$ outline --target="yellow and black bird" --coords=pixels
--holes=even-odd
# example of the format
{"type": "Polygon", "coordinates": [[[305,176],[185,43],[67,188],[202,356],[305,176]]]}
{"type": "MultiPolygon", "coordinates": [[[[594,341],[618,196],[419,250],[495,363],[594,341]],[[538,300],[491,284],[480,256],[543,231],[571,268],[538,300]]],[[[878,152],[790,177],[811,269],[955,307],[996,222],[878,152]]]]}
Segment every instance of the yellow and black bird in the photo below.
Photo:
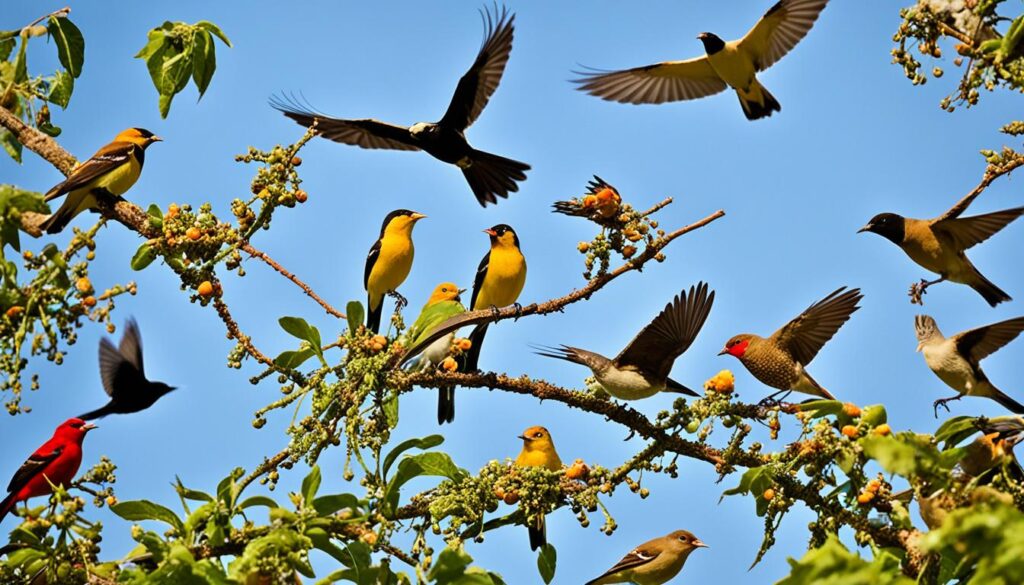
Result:
{"type": "Polygon", "coordinates": [[[367,318],[366,327],[374,332],[379,332],[384,296],[389,293],[397,293],[397,289],[407,277],[411,269],[414,256],[414,247],[412,239],[412,232],[415,224],[426,215],[405,209],[391,211],[384,219],[379,237],[370,250],[366,261],[364,273],[364,287],[367,291],[368,297],[367,318]]]}
{"type": "Polygon", "coordinates": [[[139,128],[129,128],[119,133],[112,142],[103,147],[87,160],[75,167],[66,179],[49,190],[43,199],[48,202],[63,195],[67,195],[61,207],[41,224],[40,228],[47,233],[56,234],[63,230],[74,217],[83,211],[98,207],[97,198],[105,196],[119,198],[133,186],[140,176],[144,161],[146,147],[162,139],[147,130],[139,128]]]}
{"type": "MultiPolygon", "coordinates": [[[[470,306],[470,310],[495,309],[515,304],[525,284],[527,269],[525,258],[521,252],[519,239],[513,228],[506,224],[499,224],[483,231],[490,236],[490,249],[480,263],[475,277],[470,306]]],[[[468,338],[471,343],[470,349],[460,355],[458,370],[464,372],[477,372],[481,347],[488,328],[489,322],[475,326],[468,338]]],[[[439,422],[453,422],[455,410],[454,399],[454,387],[447,392],[441,392],[438,410],[439,422]]]]}
{"type": "Polygon", "coordinates": [[[507,198],[509,193],[518,191],[517,181],[523,181],[530,166],[521,162],[475,149],[467,142],[464,132],[479,116],[501,81],[511,51],[514,32],[514,17],[504,7],[499,15],[486,12],[485,39],[476,60],[460,80],[448,109],[442,118],[435,123],[419,122],[407,128],[373,119],[343,119],[328,117],[292,99],[272,99],[271,106],[306,128],[316,123],[318,135],[333,141],[368,149],[421,150],[442,161],[459,167],[481,206],[497,203],[497,197],[507,198]]]}
{"type": "Polygon", "coordinates": [[[894,213],[882,213],[875,216],[857,232],[870,232],[878,234],[897,245],[918,265],[939,275],[938,279],[931,281],[923,280],[912,288],[912,296],[919,299],[929,286],[946,280],[968,285],[984,297],[987,302],[993,307],[1002,302],[1012,300],[1010,296],[982,275],[967,257],[965,251],[989,238],[1024,213],[1024,206],[971,217],[960,217],[978,193],[963,199],[942,215],[933,219],[918,219],[903,217],[894,213]]]}
{"type": "Polygon", "coordinates": [[[689,288],[689,294],[684,288],[613,360],[596,353],[565,345],[558,348],[542,348],[538,355],[557,358],[583,365],[589,368],[598,382],[611,396],[625,400],[643,399],[662,391],[676,392],[697,396],[696,392],[668,377],[675,360],[690,347],[709,315],[714,299],[714,292],[709,292],[707,284],[701,282],[689,288]]]}
{"type": "Polygon", "coordinates": [[[690,532],[685,530],[678,530],[666,535],[649,541],[635,548],[602,575],[589,581],[584,585],[608,585],[620,583],[633,583],[639,585],[663,585],[675,577],[682,569],[689,555],[696,549],[708,546],[690,532]]]}
{"type": "Polygon", "coordinates": [[[767,338],[752,334],[742,334],[732,337],[718,355],[728,354],[737,358],[752,375],[763,383],[779,391],[765,399],[769,400],[780,394],[795,391],[823,398],[834,399],[833,395],[812,378],[805,368],[823,347],[859,307],[858,302],[864,297],[857,288],[847,290],[842,286],[821,300],[811,305],[802,313],[767,338]]]}
{"type": "Polygon", "coordinates": [[[748,121],[759,119],[781,110],[781,105],[756,78],[756,74],[769,68],[796,46],[811,29],[828,0],[780,0],[740,39],[726,42],[713,33],[705,32],[696,37],[703,42],[706,55],[685,60],[664,62],[620,71],[595,71],[581,72],[582,78],[575,80],[581,90],[606,100],[636,104],[653,104],[696,99],[720,93],[728,87],[734,88],[748,121]]]}
{"type": "Polygon", "coordinates": [[[947,402],[960,399],[964,396],[978,396],[990,398],[1016,414],[1024,414],[1024,406],[994,386],[981,368],[980,361],[995,352],[1014,339],[1024,330],[1024,317],[1015,318],[962,332],[947,338],[940,331],[935,320],[927,315],[918,315],[915,319],[915,330],[918,341],[917,351],[921,352],[929,368],[946,384],[958,392],[955,397],[936,400],[934,406],[936,417],[938,407],[943,406],[948,410],[947,402]]]}
{"type": "MultiPolygon", "coordinates": [[[[534,426],[527,429],[519,437],[523,442],[523,447],[514,464],[519,467],[543,467],[550,471],[559,471],[563,468],[563,464],[555,449],[552,438],[547,429],[541,426],[534,426]]],[[[536,550],[546,544],[546,525],[544,516],[540,516],[534,523],[528,523],[529,538],[531,549],[536,550]]]]}

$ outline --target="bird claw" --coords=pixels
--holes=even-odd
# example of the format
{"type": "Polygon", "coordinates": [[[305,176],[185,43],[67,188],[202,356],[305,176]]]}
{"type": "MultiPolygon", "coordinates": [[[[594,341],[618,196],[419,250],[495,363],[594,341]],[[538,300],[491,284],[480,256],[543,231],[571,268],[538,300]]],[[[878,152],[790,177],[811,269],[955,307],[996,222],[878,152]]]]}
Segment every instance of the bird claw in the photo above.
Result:
{"type": "Polygon", "coordinates": [[[954,397],[942,399],[935,400],[933,404],[933,409],[935,418],[938,418],[938,408],[941,407],[946,409],[947,413],[950,413],[951,411],[947,403],[953,401],[961,399],[963,397],[958,395],[954,397]]]}
{"type": "Polygon", "coordinates": [[[495,305],[491,305],[490,308],[490,312],[491,310],[492,317],[496,319],[500,314],[500,309],[495,305]]]}
{"type": "Polygon", "coordinates": [[[923,306],[923,295],[926,294],[928,287],[931,283],[924,279],[921,279],[919,283],[911,284],[908,294],[911,299],[910,303],[923,306]]]}
{"type": "Polygon", "coordinates": [[[514,322],[519,320],[518,319],[522,316],[523,308],[521,304],[516,301],[513,305],[515,311],[514,318],[514,322]]]}
{"type": "Polygon", "coordinates": [[[400,310],[405,308],[408,304],[408,300],[402,295],[396,291],[393,290],[386,293],[390,296],[395,299],[396,305],[396,309],[400,310]]]}

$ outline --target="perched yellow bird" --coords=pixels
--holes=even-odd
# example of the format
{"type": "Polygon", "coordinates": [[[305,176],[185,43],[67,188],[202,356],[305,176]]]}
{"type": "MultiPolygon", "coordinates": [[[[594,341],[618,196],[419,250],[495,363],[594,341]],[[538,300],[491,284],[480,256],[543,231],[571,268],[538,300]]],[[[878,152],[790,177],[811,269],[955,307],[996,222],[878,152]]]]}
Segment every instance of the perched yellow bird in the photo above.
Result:
{"type": "MultiPolygon", "coordinates": [[[[435,331],[437,327],[451,318],[464,313],[466,309],[461,302],[461,293],[465,292],[453,283],[445,282],[436,287],[416,320],[406,333],[407,347],[414,347],[435,331]]],[[[440,366],[449,355],[451,347],[456,331],[452,331],[428,345],[412,367],[419,371],[440,366]]],[[[454,405],[450,398],[455,388],[448,386],[438,388],[438,423],[450,422],[454,417],[454,405]]]]}
{"type": "MultiPolygon", "coordinates": [[[[499,224],[483,231],[490,236],[490,249],[480,263],[475,278],[471,300],[470,309],[475,310],[491,308],[495,309],[515,304],[525,284],[527,268],[525,258],[521,252],[519,239],[513,228],[505,224],[499,224]]],[[[475,327],[469,337],[471,348],[460,356],[459,371],[468,372],[477,371],[481,346],[489,324],[484,323],[475,327]]],[[[439,418],[451,423],[454,419],[454,388],[448,393],[444,394],[444,404],[439,404],[439,418]]]]}
{"type": "Polygon", "coordinates": [[[829,0],[780,0],[739,40],[725,41],[713,33],[705,32],[698,35],[705,49],[705,56],[683,60],[664,62],[618,71],[600,71],[583,72],[581,78],[575,81],[581,90],[606,100],[637,104],[653,104],[701,98],[719,93],[730,87],[735,90],[747,120],[754,120],[770,116],[773,112],[781,110],[781,105],[758,81],[756,74],[769,68],[796,46],[811,29],[829,0]]]}
{"type": "Polygon", "coordinates": [[[416,222],[427,216],[404,208],[390,212],[384,219],[379,237],[370,250],[366,261],[364,273],[364,286],[368,294],[367,320],[366,327],[374,332],[379,332],[384,296],[389,293],[396,292],[410,272],[414,256],[414,247],[412,239],[412,232],[416,222]]]}
{"type": "Polygon", "coordinates": [[[587,582],[586,585],[608,585],[618,583],[634,583],[638,585],[661,585],[668,582],[680,572],[690,553],[699,548],[708,546],[690,532],[683,530],[678,530],[669,534],[644,543],[630,552],[612,567],[599,577],[587,582]]]}
{"type": "MultiPolygon", "coordinates": [[[[519,438],[523,440],[523,447],[514,464],[520,467],[543,467],[551,471],[558,471],[563,468],[563,464],[556,451],[550,433],[546,428],[539,426],[534,426],[525,430],[519,438]]],[[[546,543],[546,534],[544,517],[540,516],[534,525],[528,526],[531,550],[536,550],[546,543]]]]}
{"type": "Polygon", "coordinates": [[[40,228],[51,235],[63,230],[74,217],[84,210],[97,208],[97,194],[119,197],[129,190],[139,178],[143,166],[145,149],[154,142],[162,140],[146,129],[130,128],[118,134],[113,141],[100,149],[89,159],[75,167],[66,179],[49,190],[44,197],[45,201],[50,201],[62,195],[68,194],[60,208],[41,224],[40,228]]]}

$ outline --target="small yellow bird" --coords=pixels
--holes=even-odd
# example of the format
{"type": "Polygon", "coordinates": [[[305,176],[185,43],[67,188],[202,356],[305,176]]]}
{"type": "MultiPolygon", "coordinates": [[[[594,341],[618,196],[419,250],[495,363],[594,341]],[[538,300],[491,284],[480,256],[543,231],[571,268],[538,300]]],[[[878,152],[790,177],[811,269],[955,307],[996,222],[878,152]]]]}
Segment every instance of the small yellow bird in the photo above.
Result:
{"type": "MultiPolygon", "coordinates": [[[[534,426],[525,430],[519,438],[523,440],[523,447],[514,464],[519,467],[543,467],[551,471],[558,471],[563,468],[563,464],[556,451],[549,431],[541,426],[534,426]]],[[[528,527],[531,550],[536,550],[546,544],[546,533],[544,516],[540,516],[534,525],[528,527]]]]}
{"type": "Polygon", "coordinates": [[[44,198],[47,202],[67,193],[66,199],[59,209],[41,224],[40,228],[51,235],[63,230],[74,217],[83,211],[97,207],[97,195],[107,195],[119,198],[133,186],[140,176],[144,161],[144,150],[153,143],[162,140],[149,131],[139,128],[129,128],[118,134],[112,142],[103,147],[87,160],[75,167],[66,179],[49,190],[44,198]]]}
{"type": "Polygon", "coordinates": [[[368,292],[367,328],[375,333],[379,331],[383,305],[384,296],[397,290],[407,277],[411,269],[414,256],[414,247],[412,239],[412,232],[416,223],[427,216],[404,208],[390,212],[384,219],[379,237],[370,250],[366,261],[364,273],[364,287],[368,292]]]}
{"type": "Polygon", "coordinates": [[[602,575],[586,583],[585,585],[607,585],[619,583],[634,583],[638,585],[661,585],[668,582],[680,572],[690,553],[697,549],[708,546],[690,532],[683,530],[678,530],[667,535],[649,541],[635,548],[602,575]]]}

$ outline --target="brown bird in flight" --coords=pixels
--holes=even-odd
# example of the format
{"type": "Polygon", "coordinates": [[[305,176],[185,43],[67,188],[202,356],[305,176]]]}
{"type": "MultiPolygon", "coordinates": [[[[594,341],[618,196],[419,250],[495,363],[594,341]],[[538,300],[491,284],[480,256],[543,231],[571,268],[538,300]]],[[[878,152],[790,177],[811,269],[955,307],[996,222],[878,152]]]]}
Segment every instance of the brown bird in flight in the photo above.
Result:
{"type": "Polygon", "coordinates": [[[993,307],[1012,298],[981,274],[966,256],[966,250],[986,240],[1023,214],[1024,206],[971,217],[960,217],[981,191],[967,196],[942,215],[933,219],[917,219],[903,217],[894,213],[882,213],[875,216],[857,232],[873,232],[886,238],[898,246],[918,265],[939,275],[938,279],[931,281],[922,280],[911,287],[912,302],[920,303],[920,298],[929,286],[946,280],[967,285],[977,291],[993,307]]]}
{"type": "Polygon", "coordinates": [[[835,399],[833,395],[815,381],[805,369],[821,349],[859,307],[857,303],[864,297],[857,288],[848,290],[843,286],[821,300],[811,305],[802,313],[767,338],[752,334],[739,334],[729,340],[719,355],[729,354],[737,358],[752,375],[763,383],[779,391],[765,399],[770,400],[783,393],[794,391],[829,399],[835,399]]]}

